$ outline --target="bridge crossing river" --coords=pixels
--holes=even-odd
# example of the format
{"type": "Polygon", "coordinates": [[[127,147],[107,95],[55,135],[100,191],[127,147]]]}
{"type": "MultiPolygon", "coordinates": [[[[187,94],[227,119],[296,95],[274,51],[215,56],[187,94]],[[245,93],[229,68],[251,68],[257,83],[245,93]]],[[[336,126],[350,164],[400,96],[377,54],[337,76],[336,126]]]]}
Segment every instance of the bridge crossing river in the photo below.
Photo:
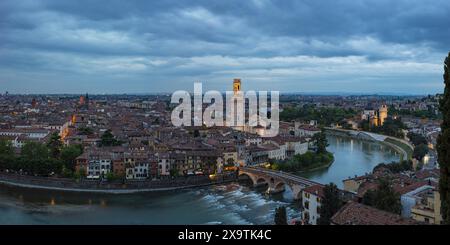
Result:
{"type": "Polygon", "coordinates": [[[320,185],[319,183],[309,180],[309,179],[292,174],[280,171],[271,170],[259,167],[245,167],[239,167],[239,176],[247,176],[252,182],[254,187],[268,185],[268,193],[278,193],[284,191],[287,184],[291,188],[293,193],[294,199],[299,199],[301,194],[301,190],[307,187],[314,185],[320,185]]]}

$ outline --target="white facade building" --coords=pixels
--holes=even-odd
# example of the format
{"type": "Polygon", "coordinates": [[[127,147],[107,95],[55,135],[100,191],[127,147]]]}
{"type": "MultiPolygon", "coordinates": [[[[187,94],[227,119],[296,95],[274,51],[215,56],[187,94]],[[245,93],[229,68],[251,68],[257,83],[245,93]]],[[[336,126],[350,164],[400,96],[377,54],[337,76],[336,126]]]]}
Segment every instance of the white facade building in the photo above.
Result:
{"type": "Polygon", "coordinates": [[[308,224],[313,225],[317,225],[318,221],[320,217],[320,211],[321,203],[323,196],[323,186],[319,185],[313,185],[302,190],[302,205],[303,209],[302,214],[302,219],[308,224]]]}
{"type": "Polygon", "coordinates": [[[364,109],[364,110],[361,115],[361,119],[364,120],[368,120],[375,115],[375,110],[373,109],[364,109]]]}
{"type": "Polygon", "coordinates": [[[129,179],[133,179],[140,180],[147,179],[149,176],[149,163],[145,162],[140,162],[142,163],[135,163],[134,166],[127,168],[126,169],[126,178],[129,179]]]}
{"type": "Polygon", "coordinates": [[[111,163],[111,159],[95,159],[93,160],[89,160],[87,171],[87,176],[93,178],[98,178],[102,176],[107,176],[105,175],[112,171],[111,163]]]}
{"type": "Polygon", "coordinates": [[[268,158],[271,159],[282,160],[286,159],[286,154],[287,146],[285,145],[276,146],[276,145],[271,144],[269,145],[264,145],[261,147],[269,149],[268,150],[268,158]]]}
{"type": "Polygon", "coordinates": [[[309,146],[308,142],[304,142],[299,141],[295,142],[286,142],[288,152],[289,151],[293,151],[294,153],[294,155],[303,154],[307,152],[308,150],[308,146],[309,146]]]}
{"type": "Polygon", "coordinates": [[[420,203],[422,199],[421,194],[424,193],[429,192],[433,192],[435,189],[435,187],[428,185],[424,185],[422,186],[417,188],[409,192],[402,195],[401,197],[402,213],[401,212],[402,217],[409,218],[411,217],[411,210],[415,205],[420,203]]]}
{"type": "Polygon", "coordinates": [[[171,167],[170,160],[167,156],[167,158],[160,158],[158,161],[158,167],[159,175],[162,176],[170,176],[170,171],[171,167]]]}
{"type": "Polygon", "coordinates": [[[50,133],[50,131],[48,130],[38,130],[40,129],[34,130],[23,130],[19,129],[17,130],[0,130],[0,136],[24,136],[30,138],[30,139],[41,140],[48,136],[50,133]]]}
{"type": "Polygon", "coordinates": [[[314,126],[310,125],[300,124],[299,122],[295,122],[295,130],[294,132],[295,136],[304,137],[311,137],[320,132],[322,131],[318,128],[314,126]]]}

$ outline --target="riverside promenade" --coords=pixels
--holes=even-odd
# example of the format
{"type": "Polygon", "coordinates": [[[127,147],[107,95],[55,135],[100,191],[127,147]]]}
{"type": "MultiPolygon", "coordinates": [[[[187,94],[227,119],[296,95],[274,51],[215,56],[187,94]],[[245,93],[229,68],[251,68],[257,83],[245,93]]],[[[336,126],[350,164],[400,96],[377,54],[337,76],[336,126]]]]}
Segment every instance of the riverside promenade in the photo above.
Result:
{"type": "Polygon", "coordinates": [[[10,173],[0,172],[0,184],[25,188],[60,191],[97,193],[114,194],[128,194],[142,192],[166,191],[191,188],[232,182],[237,180],[237,173],[231,173],[217,176],[217,178],[211,179],[207,176],[199,176],[179,177],[174,179],[158,180],[119,180],[113,181],[91,180],[84,179],[78,180],[63,178],[43,177],[22,175],[10,173]]]}

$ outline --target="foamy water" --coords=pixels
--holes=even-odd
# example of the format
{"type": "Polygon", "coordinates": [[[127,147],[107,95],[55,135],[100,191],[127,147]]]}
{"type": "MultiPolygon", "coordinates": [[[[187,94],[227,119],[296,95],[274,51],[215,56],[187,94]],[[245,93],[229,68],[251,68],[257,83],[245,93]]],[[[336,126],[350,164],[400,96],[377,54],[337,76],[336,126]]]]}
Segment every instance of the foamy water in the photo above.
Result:
{"type": "Polygon", "coordinates": [[[134,195],[96,195],[38,192],[7,187],[7,191],[0,189],[0,223],[5,224],[211,224],[269,224],[273,223],[274,209],[279,206],[288,206],[287,210],[290,217],[295,217],[299,215],[298,209],[288,199],[284,200],[283,195],[271,196],[264,195],[264,191],[254,190],[248,187],[235,183],[224,185],[214,186],[205,188],[165,193],[154,193],[134,195]]]}

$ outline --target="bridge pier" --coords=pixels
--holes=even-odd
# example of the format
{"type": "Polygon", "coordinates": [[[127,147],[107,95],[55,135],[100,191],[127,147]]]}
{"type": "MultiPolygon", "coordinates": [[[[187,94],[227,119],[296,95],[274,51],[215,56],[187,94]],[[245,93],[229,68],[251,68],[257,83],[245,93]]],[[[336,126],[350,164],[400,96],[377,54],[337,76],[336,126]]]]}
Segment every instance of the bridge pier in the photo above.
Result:
{"type": "Polygon", "coordinates": [[[303,187],[299,185],[295,185],[295,184],[291,186],[292,191],[294,199],[295,201],[296,199],[296,201],[301,199],[302,197],[301,195],[303,187]]]}
{"type": "Polygon", "coordinates": [[[271,194],[276,194],[281,193],[285,191],[285,187],[284,186],[280,188],[270,187],[267,189],[266,193],[271,194]]]}

